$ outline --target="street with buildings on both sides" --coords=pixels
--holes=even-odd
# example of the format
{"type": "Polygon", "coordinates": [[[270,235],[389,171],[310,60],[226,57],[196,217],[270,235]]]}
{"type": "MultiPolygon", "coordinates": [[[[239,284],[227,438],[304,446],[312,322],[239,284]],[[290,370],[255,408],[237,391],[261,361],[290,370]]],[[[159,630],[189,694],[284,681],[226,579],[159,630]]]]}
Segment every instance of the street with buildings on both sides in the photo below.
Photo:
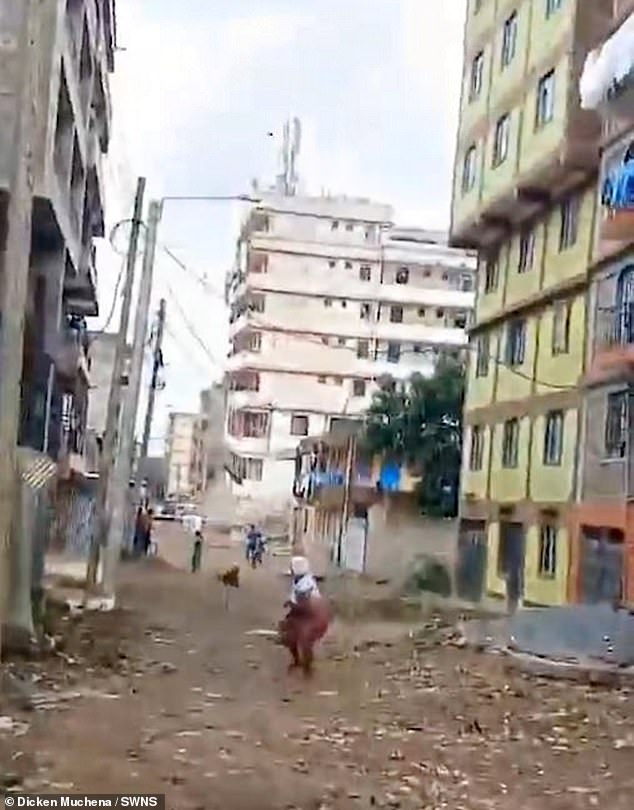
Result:
{"type": "Polygon", "coordinates": [[[630,762],[634,745],[634,549],[632,375],[634,359],[634,0],[468,0],[449,232],[397,224],[392,205],[353,196],[303,193],[300,178],[302,127],[295,117],[283,125],[280,173],[272,185],[254,182],[249,194],[146,197],[146,179],[139,177],[129,219],[109,221],[104,163],[117,160],[110,83],[119,47],[114,0],[0,0],[0,262],[0,579],[1,593],[0,793],[162,792],[175,808],[306,810],[383,807],[423,810],[630,808],[634,789],[630,762]],[[184,202],[243,207],[234,260],[224,279],[229,343],[222,383],[202,378],[199,408],[170,412],[163,456],[150,456],[154,411],[165,377],[164,334],[177,317],[210,359],[216,358],[172,290],[170,300],[152,298],[155,254],[160,253],[207,291],[210,285],[158,239],[165,206],[184,202]],[[291,671],[276,629],[289,591],[289,557],[304,554],[335,614],[310,679],[291,671]],[[125,230],[129,243],[105,329],[89,329],[87,320],[105,309],[96,285],[100,258],[125,230]],[[269,540],[263,567],[254,569],[244,563],[244,530],[254,523],[269,540]],[[191,574],[193,513],[203,521],[202,570],[191,574]],[[142,394],[144,360],[152,361],[146,402],[142,394]],[[149,505],[159,517],[148,536],[149,505]],[[226,587],[237,564],[240,587],[226,587]],[[120,293],[119,327],[110,325],[120,293]]]}

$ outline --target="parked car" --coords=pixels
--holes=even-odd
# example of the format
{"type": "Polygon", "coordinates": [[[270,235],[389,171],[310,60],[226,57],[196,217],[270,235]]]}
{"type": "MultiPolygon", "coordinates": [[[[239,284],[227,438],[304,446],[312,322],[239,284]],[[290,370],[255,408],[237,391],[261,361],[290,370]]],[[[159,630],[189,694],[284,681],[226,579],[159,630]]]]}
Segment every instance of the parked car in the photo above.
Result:
{"type": "Polygon", "coordinates": [[[167,502],[162,504],[157,505],[155,512],[155,518],[159,520],[174,520],[176,517],[176,507],[174,503],[167,502]]]}

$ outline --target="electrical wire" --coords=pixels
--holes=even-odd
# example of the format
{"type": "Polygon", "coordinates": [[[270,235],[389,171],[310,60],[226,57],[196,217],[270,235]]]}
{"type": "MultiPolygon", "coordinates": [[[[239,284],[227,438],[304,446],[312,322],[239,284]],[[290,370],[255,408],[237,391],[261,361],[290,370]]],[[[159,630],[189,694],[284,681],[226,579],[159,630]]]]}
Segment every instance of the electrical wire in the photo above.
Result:
{"type": "MultiPolygon", "coordinates": [[[[172,339],[181,352],[184,358],[198,368],[201,373],[208,375],[211,369],[204,368],[202,364],[196,358],[187,347],[183,346],[179,338],[166,322],[165,327],[165,331],[172,339]]],[[[217,366],[214,363],[214,368],[217,366]]]]}
{"type": "Polygon", "coordinates": [[[196,282],[201,285],[205,292],[213,297],[224,301],[225,295],[211,284],[207,279],[198,274],[175,254],[173,250],[162,244],[159,246],[167,256],[183,270],[193,277],[196,282]]]}
{"type": "Polygon", "coordinates": [[[167,288],[173,298],[173,302],[176,306],[185,325],[192,336],[207,356],[214,366],[223,368],[221,367],[225,364],[217,359],[217,358],[205,343],[198,333],[188,317],[184,309],[180,303],[173,289],[169,283],[166,283],[167,288]]]}
{"type": "Polygon", "coordinates": [[[115,312],[119,290],[126,264],[126,260],[124,259],[121,264],[115,285],[112,302],[107,319],[102,327],[94,333],[97,336],[105,333],[110,325],[115,312]]]}

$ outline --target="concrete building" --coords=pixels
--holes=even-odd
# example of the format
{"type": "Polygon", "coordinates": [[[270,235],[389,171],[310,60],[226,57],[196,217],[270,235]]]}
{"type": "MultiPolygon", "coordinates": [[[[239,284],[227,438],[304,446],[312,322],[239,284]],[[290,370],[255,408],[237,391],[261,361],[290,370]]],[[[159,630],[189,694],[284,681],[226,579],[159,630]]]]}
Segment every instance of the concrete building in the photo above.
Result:
{"type": "Polygon", "coordinates": [[[630,193],[624,200],[618,193],[621,179],[630,171],[634,140],[634,86],[631,80],[634,61],[634,2],[615,2],[613,18],[603,31],[605,39],[600,48],[588,58],[581,84],[582,101],[589,109],[598,109],[603,120],[602,156],[600,170],[600,198],[590,279],[586,372],[583,382],[583,426],[579,491],[572,527],[571,577],[570,588],[573,599],[590,602],[623,598],[631,605],[634,601],[634,477],[634,456],[632,410],[632,366],[634,359],[634,199],[630,193]]]}
{"type": "Polygon", "coordinates": [[[472,309],[475,260],[464,252],[447,247],[446,238],[419,230],[392,229],[389,206],[345,197],[297,197],[269,194],[247,216],[238,243],[236,263],[227,280],[227,301],[230,307],[231,352],[227,364],[227,400],[226,443],[233,490],[244,510],[244,519],[259,520],[272,513],[287,516],[297,446],[303,437],[325,433],[341,418],[360,417],[367,408],[379,380],[387,375],[406,378],[415,372],[430,374],[439,351],[463,351],[466,344],[465,329],[472,309]]]}
{"type": "MultiPolygon", "coordinates": [[[[108,150],[111,114],[108,76],[114,66],[114,0],[46,0],[38,4],[35,30],[37,93],[33,99],[35,130],[32,134],[35,199],[30,243],[23,246],[30,255],[29,294],[26,314],[20,443],[54,456],[80,457],[83,451],[88,385],[88,346],[83,318],[98,313],[94,237],[104,236],[102,159],[108,150]]],[[[21,91],[20,52],[16,47],[25,6],[12,0],[0,0],[0,46],[2,111],[0,115],[0,223],[5,220],[9,196],[15,117],[21,91]]]]}
{"type": "Polygon", "coordinates": [[[568,600],[571,541],[581,423],[581,393],[577,384],[585,369],[586,295],[597,207],[596,178],[599,158],[600,124],[597,114],[579,107],[578,84],[586,55],[611,21],[612,2],[584,2],[580,0],[468,0],[463,78],[455,170],[450,244],[479,250],[478,290],[465,419],[467,426],[461,496],[461,550],[476,548],[487,558],[486,591],[534,603],[556,604],[568,600]]]}
{"type": "Polygon", "coordinates": [[[303,439],[298,446],[293,493],[295,505],[291,525],[293,546],[309,556],[313,570],[322,575],[333,562],[345,569],[390,580],[401,587],[427,558],[443,563],[448,573],[455,568],[457,531],[455,520],[434,520],[421,514],[416,490],[419,480],[403,466],[382,462],[380,458],[364,459],[357,445],[358,423],[347,423],[322,436],[303,439]],[[351,469],[349,502],[346,506],[346,472],[351,469]]]}
{"type": "Polygon", "coordinates": [[[223,383],[214,383],[211,387],[201,392],[200,397],[200,410],[204,440],[204,449],[205,459],[204,466],[207,481],[223,474],[225,457],[224,444],[225,395],[223,383]]]}
{"type": "Polygon", "coordinates": [[[206,481],[203,420],[198,413],[174,412],[169,414],[169,424],[166,439],[167,480],[167,496],[193,496],[203,491],[206,481]]]}

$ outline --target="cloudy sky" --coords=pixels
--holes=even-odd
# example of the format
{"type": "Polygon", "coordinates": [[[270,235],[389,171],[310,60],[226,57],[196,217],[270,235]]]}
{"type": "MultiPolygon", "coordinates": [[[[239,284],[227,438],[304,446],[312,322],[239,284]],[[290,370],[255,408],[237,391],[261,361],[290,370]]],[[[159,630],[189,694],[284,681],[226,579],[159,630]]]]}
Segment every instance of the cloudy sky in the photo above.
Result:
{"type": "MultiPolygon", "coordinates": [[[[137,174],[148,176],[148,196],[233,194],[248,191],[253,177],[267,184],[275,173],[279,138],[275,138],[289,114],[301,118],[304,133],[299,168],[304,190],[366,196],[394,205],[399,223],[434,228],[447,226],[459,89],[465,0],[159,0],[126,0],[118,3],[118,58],[111,84],[115,118],[110,173],[109,216],[111,223],[128,216],[137,174]]],[[[166,389],[160,394],[153,435],[161,437],[169,409],[196,410],[199,390],[220,377],[226,338],[224,306],[221,297],[225,272],[231,264],[240,212],[232,204],[167,202],[158,239],[187,265],[186,272],[159,250],[155,298],[167,298],[166,389]]],[[[109,312],[121,259],[103,249],[100,282],[102,320],[109,312]]],[[[125,234],[120,230],[118,249],[125,245],[125,234]]]]}

